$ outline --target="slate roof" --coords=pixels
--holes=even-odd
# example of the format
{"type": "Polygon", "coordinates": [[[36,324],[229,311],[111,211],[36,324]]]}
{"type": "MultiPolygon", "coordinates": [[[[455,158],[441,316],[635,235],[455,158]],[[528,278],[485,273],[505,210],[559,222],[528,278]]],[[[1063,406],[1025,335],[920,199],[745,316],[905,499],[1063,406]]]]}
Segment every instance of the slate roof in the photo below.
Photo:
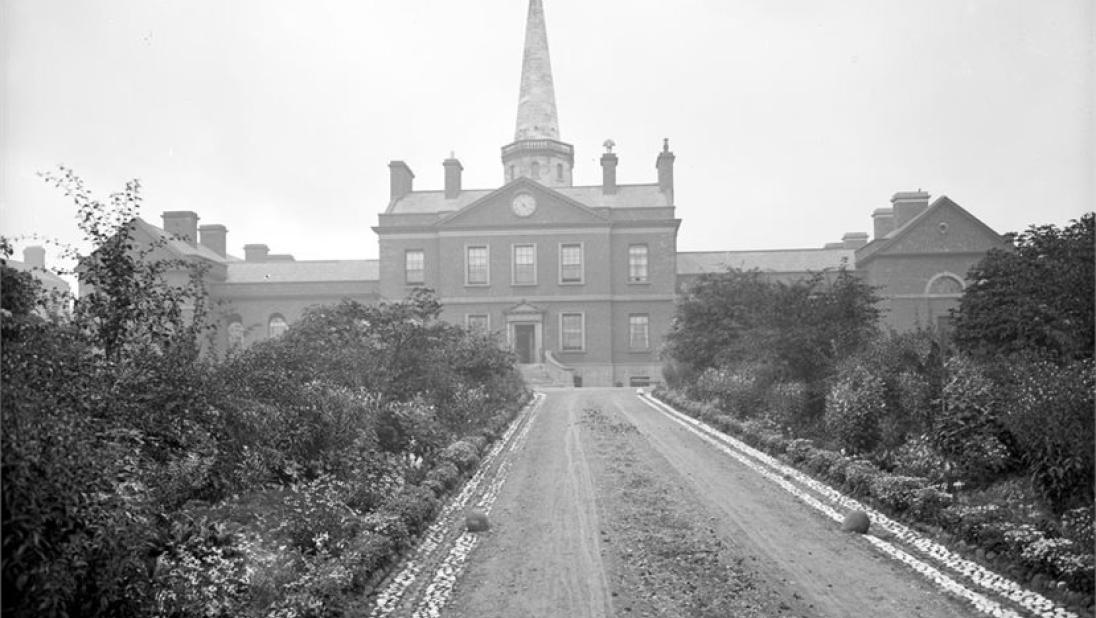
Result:
{"type": "MultiPolygon", "coordinates": [[[[658,183],[647,184],[619,185],[616,194],[604,194],[601,185],[572,187],[545,187],[550,191],[555,191],[590,208],[621,208],[630,207],[647,208],[668,207],[673,205],[665,194],[659,188],[658,183]]],[[[443,191],[415,191],[396,200],[387,209],[386,214],[432,214],[450,211],[457,211],[497,190],[464,190],[455,199],[446,199],[443,191]]]]}
{"type": "Polygon", "coordinates": [[[379,260],[304,260],[299,261],[253,262],[232,262],[228,264],[226,283],[322,282],[367,281],[379,281],[379,260]]]}
{"type": "Polygon", "coordinates": [[[182,256],[193,257],[198,257],[215,262],[221,263],[231,261],[232,258],[225,258],[219,255],[214,251],[202,245],[194,245],[179,239],[160,228],[145,221],[138,217],[135,221],[135,228],[143,231],[148,234],[154,239],[164,239],[168,249],[182,256]]]}
{"type": "Polygon", "coordinates": [[[688,275],[725,271],[730,267],[746,270],[756,269],[763,272],[780,272],[798,273],[836,268],[840,267],[843,260],[851,267],[855,264],[854,250],[843,249],[806,249],[716,252],[678,252],[677,257],[677,274],[688,275]]]}

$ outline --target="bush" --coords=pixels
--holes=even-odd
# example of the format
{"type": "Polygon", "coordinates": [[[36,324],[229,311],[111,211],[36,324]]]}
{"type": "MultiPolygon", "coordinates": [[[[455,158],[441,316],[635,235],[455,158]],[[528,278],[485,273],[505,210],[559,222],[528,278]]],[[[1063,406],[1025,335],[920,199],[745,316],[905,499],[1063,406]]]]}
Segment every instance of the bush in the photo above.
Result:
{"type": "Polygon", "coordinates": [[[766,417],[778,426],[791,429],[799,427],[807,420],[809,395],[807,385],[802,382],[776,382],[769,387],[765,396],[766,417]]]}
{"type": "Polygon", "coordinates": [[[1093,496],[1096,443],[1096,429],[1093,424],[1094,394],[1096,375],[1091,359],[1059,365],[1045,360],[1013,359],[1008,368],[1009,395],[1002,405],[1001,421],[1015,442],[1036,486],[1057,513],[1074,506],[1092,504],[1093,496]]]}
{"type": "Polygon", "coordinates": [[[984,483],[1009,468],[1012,462],[1009,451],[1002,440],[1004,433],[997,411],[1000,407],[1000,390],[979,364],[965,357],[953,357],[947,364],[948,380],[943,388],[943,409],[937,418],[935,430],[932,435],[936,449],[947,461],[957,476],[979,483],[984,483]]]}
{"type": "Polygon", "coordinates": [[[827,398],[824,418],[827,429],[840,446],[853,454],[868,453],[874,450],[880,439],[880,417],[884,414],[883,382],[865,367],[856,362],[842,370],[827,398]]]}
{"type": "Polygon", "coordinates": [[[902,474],[925,477],[934,482],[940,482],[945,480],[945,467],[947,462],[934,448],[931,440],[925,435],[912,438],[891,453],[890,462],[893,466],[894,470],[902,474]]]}

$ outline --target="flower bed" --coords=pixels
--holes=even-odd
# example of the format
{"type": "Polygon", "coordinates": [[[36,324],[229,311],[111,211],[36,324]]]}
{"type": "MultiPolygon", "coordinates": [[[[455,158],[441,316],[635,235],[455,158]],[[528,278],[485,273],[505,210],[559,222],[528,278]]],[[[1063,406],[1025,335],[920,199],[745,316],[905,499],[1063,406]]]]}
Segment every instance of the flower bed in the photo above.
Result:
{"type": "MultiPolygon", "coordinates": [[[[742,421],[721,413],[715,406],[693,401],[673,391],[660,389],[652,393],[669,405],[782,460],[873,505],[881,511],[930,531],[935,531],[983,561],[1005,566],[1015,574],[1026,577],[1032,586],[1052,591],[1074,605],[1092,607],[1094,568],[1091,546],[1056,534],[1056,530],[1044,530],[1022,522],[1008,521],[1008,512],[997,505],[974,506],[959,504],[945,486],[931,483],[927,478],[889,474],[870,462],[816,447],[811,440],[787,438],[755,421],[742,421]]],[[[1091,529],[1091,510],[1078,509],[1063,524],[1078,531],[1080,536],[1091,529]]]]}

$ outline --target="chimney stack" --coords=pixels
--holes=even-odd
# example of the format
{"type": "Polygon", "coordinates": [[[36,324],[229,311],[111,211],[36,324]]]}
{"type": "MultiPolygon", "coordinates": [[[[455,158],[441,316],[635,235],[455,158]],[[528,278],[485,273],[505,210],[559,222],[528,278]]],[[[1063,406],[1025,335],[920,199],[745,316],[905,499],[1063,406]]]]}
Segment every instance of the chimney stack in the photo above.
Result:
{"type": "Polygon", "coordinates": [[[664,138],[663,148],[656,161],[656,167],[658,171],[658,180],[660,191],[668,195],[671,205],[673,202],[673,168],[675,157],[673,153],[669,150],[668,142],[668,138],[664,138]]]}
{"type": "Polygon", "coordinates": [[[891,200],[893,205],[895,229],[900,229],[916,216],[927,209],[930,196],[929,193],[919,190],[912,192],[901,192],[895,193],[891,200]]]}
{"type": "Polygon", "coordinates": [[[606,151],[602,156],[600,160],[603,171],[603,183],[602,188],[604,194],[613,194],[617,193],[617,189],[616,170],[618,162],[618,157],[610,151],[606,151]]]}
{"type": "Polygon", "coordinates": [[[842,236],[842,244],[844,249],[858,249],[866,245],[869,237],[867,233],[861,232],[848,232],[842,236]]]}
{"type": "Polygon", "coordinates": [[[262,262],[266,261],[269,254],[269,247],[264,244],[248,244],[244,246],[245,261],[250,262],[262,262]]]}
{"type": "Polygon", "coordinates": [[[398,199],[412,192],[414,174],[406,163],[402,161],[391,161],[389,165],[390,169],[391,192],[390,196],[392,200],[398,199]]]}
{"type": "Polygon", "coordinates": [[[23,249],[24,264],[31,268],[36,268],[45,269],[45,251],[44,247],[38,246],[30,246],[23,249]]]}
{"type": "Polygon", "coordinates": [[[200,244],[205,247],[209,248],[223,258],[227,256],[227,246],[226,242],[227,230],[224,225],[217,224],[201,225],[199,231],[200,244]]]}
{"type": "Polygon", "coordinates": [[[189,211],[166,211],[162,213],[163,227],[164,231],[171,235],[180,237],[192,246],[197,246],[198,238],[198,216],[195,212],[189,211]]]}
{"type": "MultiPolygon", "coordinates": [[[[455,157],[452,152],[450,157],[443,162],[445,173],[445,199],[453,199],[458,197],[461,191],[461,176],[463,168],[460,162],[455,157]]],[[[407,192],[410,192],[410,183],[409,183],[407,192]]]]}
{"type": "Polygon", "coordinates": [[[895,229],[894,220],[894,212],[892,208],[879,208],[873,211],[872,216],[874,228],[874,240],[880,240],[886,237],[889,233],[895,229]]]}

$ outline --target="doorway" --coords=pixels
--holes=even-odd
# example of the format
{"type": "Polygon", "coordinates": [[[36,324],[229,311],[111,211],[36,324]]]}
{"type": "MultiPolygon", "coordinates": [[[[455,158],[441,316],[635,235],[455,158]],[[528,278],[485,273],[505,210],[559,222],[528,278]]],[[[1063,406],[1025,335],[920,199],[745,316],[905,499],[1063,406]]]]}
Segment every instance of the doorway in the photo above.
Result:
{"type": "Polygon", "coordinates": [[[514,350],[518,358],[518,362],[522,364],[529,364],[537,362],[534,357],[535,345],[535,325],[531,324],[513,324],[514,340],[514,350]]]}

